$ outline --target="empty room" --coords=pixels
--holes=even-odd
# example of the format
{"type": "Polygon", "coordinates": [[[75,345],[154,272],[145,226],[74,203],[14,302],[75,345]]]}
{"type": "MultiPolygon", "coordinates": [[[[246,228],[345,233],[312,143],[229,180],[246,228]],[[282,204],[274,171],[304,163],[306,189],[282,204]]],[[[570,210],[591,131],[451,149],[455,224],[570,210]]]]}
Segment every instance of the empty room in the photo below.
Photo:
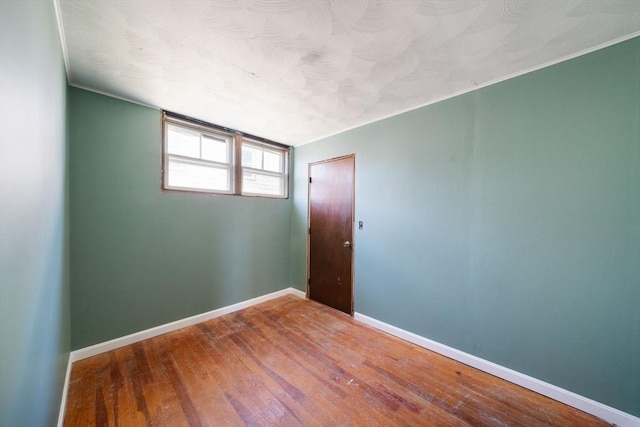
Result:
{"type": "Polygon", "coordinates": [[[640,3],[636,0],[1,0],[0,5],[0,426],[407,426],[640,426],[640,3]]]}

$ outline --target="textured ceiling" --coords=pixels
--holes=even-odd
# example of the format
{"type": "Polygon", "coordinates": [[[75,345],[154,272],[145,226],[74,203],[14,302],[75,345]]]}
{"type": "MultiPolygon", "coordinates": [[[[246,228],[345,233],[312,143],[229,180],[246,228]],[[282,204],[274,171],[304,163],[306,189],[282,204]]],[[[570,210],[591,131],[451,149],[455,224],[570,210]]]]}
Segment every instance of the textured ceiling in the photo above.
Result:
{"type": "Polygon", "coordinates": [[[208,1],[163,0],[113,1],[57,0],[70,84],[164,109],[292,145],[298,145],[438,100],[575,54],[635,34],[640,30],[640,0],[503,0],[374,1],[356,0],[230,0],[208,1]]]}

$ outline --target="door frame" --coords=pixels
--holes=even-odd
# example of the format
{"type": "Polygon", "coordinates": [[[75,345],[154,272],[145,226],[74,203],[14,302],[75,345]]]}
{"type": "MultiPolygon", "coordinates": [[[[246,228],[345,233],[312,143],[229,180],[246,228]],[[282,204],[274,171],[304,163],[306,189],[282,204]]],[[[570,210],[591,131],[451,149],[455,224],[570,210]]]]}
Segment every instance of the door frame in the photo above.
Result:
{"type": "Polygon", "coordinates": [[[307,230],[306,237],[306,275],[307,279],[306,286],[306,298],[310,300],[310,234],[311,202],[310,198],[311,194],[311,182],[309,181],[311,168],[312,166],[330,162],[349,158],[353,158],[353,173],[352,192],[351,211],[352,233],[351,239],[352,244],[351,249],[351,306],[349,316],[354,317],[355,295],[355,272],[354,257],[356,243],[355,240],[355,197],[356,165],[356,157],[355,153],[349,154],[318,161],[308,163],[307,172],[307,222],[306,226],[307,230]]]}

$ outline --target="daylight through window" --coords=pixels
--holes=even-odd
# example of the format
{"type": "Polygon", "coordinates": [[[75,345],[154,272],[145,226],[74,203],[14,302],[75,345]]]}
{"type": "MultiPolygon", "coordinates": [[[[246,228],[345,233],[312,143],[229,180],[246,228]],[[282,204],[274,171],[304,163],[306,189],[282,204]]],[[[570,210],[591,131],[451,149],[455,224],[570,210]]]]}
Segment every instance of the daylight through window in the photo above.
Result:
{"type": "Polygon", "coordinates": [[[163,185],[165,189],[174,190],[284,198],[288,198],[288,147],[246,136],[241,133],[170,115],[164,112],[163,117],[164,162],[163,185]]]}

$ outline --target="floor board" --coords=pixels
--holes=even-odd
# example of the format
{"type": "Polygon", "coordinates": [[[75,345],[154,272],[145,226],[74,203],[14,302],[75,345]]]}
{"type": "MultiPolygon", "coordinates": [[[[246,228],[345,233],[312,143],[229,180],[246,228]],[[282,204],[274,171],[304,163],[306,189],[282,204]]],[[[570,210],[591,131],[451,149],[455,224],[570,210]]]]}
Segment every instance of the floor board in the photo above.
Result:
{"type": "Polygon", "coordinates": [[[600,426],[606,423],[587,414],[495,377],[359,323],[347,315],[311,301],[286,296],[199,324],[76,362],[72,367],[64,426],[253,426],[270,425],[293,426],[389,426],[393,425],[486,426],[600,426]]]}

